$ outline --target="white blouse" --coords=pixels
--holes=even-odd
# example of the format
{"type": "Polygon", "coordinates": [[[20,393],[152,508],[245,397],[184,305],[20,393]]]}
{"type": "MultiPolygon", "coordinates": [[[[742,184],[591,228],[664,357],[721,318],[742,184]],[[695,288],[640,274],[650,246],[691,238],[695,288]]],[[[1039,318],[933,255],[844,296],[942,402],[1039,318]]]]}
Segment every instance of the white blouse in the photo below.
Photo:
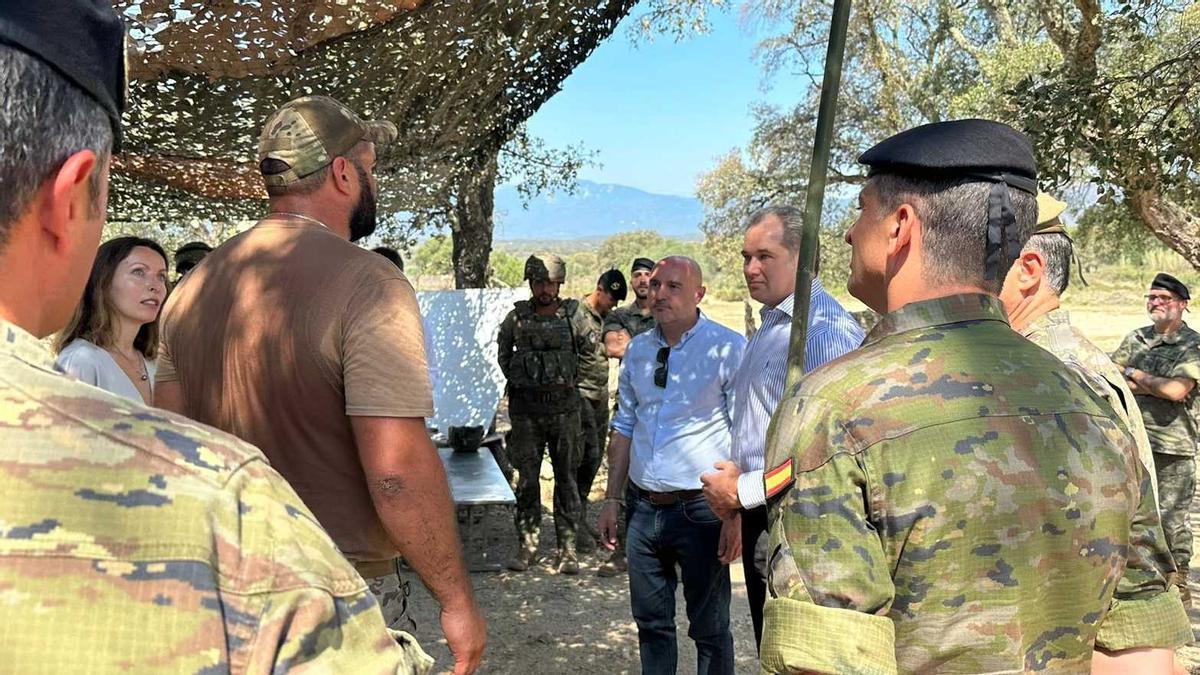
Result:
{"type": "MultiPolygon", "coordinates": [[[[76,339],[66,346],[58,357],[56,363],[61,369],[86,383],[139,403],[146,403],[135,385],[109,352],[84,339],[76,339]]],[[[139,354],[145,365],[148,376],[148,383],[153,393],[156,363],[139,354]]]]}

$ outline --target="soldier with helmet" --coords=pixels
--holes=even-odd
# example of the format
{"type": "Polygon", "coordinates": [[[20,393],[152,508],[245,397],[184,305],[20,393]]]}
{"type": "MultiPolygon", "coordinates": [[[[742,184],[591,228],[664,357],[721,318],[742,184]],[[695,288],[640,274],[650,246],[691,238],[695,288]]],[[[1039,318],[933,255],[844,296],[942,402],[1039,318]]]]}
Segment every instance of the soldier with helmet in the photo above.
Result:
{"type": "Polygon", "coordinates": [[[576,476],[580,465],[580,399],[577,389],[581,358],[588,355],[588,327],[576,300],[558,298],[566,273],[564,261],[555,254],[537,253],[526,260],[524,278],[529,281],[532,298],[517,302],[501,324],[498,339],[498,362],[508,382],[509,410],[512,428],[508,438],[509,457],[519,473],[515,523],[518,536],[518,553],[507,566],[514,571],[525,571],[534,561],[540,532],[541,514],[539,475],[544,453],[550,454],[554,478],[554,518],[557,543],[556,571],[563,574],[578,574],[578,564],[575,544],[581,509],[576,476]]]}

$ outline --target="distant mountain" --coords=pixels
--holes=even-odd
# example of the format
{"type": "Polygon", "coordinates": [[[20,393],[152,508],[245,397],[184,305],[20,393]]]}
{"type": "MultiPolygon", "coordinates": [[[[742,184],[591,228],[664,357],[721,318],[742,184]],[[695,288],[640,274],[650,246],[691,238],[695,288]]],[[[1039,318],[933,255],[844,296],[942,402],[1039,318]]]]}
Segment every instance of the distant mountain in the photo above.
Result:
{"type": "Polygon", "coordinates": [[[575,193],[540,196],[530,201],[527,209],[523,208],[521,198],[513,186],[501,186],[495,191],[495,240],[500,241],[525,240],[576,240],[608,237],[615,233],[637,230],[653,230],[665,236],[680,239],[697,239],[703,237],[698,227],[703,217],[703,208],[695,198],[655,194],[626,186],[580,181],[575,193]]]}

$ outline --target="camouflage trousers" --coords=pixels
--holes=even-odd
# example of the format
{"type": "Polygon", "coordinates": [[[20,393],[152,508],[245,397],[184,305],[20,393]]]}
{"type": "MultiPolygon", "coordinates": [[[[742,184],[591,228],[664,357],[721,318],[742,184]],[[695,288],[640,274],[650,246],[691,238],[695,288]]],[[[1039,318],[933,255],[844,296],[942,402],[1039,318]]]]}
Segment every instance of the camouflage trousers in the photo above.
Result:
{"type": "Polygon", "coordinates": [[[596,476],[604,458],[608,430],[609,414],[607,397],[600,399],[592,399],[581,396],[581,405],[580,410],[582,455],[577,477],[580,498],[583,509],[582,513],[586,516],[586,505],[596,476]]]}
{"type": "Polygon", "coordinates": [[[580,459],[579,441],[580,433],[579,411],[533,417],[515,414],[511,418],[512,429],[508,437],[507,449],[511,463],[518,473],[515,524],[521,546],[536,549],[540,532],[541,514],[540,471],[544,456],[548,451],[553,469],[554,483],[553,499],[555,528],[558,549],[574,551],[577,527],[581,516],[581,505],[577,482],[580,459]]]}
{"type": "Polygon", "coordinates": [[[383,576],[366,579],[369,588],[379,604],[386,624],[407,658],[412,673],[428,673],[434,664],[434,659],[425,652],[416,639],[409,631],[416,631],[416,625],[408,612],[408,599],[410,588],[407,582],[400,579],[398,572],[383,576]]]}
{"type": "Polygon", "coordinates": [[[1192,553],[1192,534],[1190,520],[1190,512],[1195,488],[1196,472],[1194,457],[1163,454],[1155,452],[1153,456],[1158,484],[1158,503],[1161,521],[1168,546],[1178,569],[1185,573],[1188,569],[1192,553]]]}

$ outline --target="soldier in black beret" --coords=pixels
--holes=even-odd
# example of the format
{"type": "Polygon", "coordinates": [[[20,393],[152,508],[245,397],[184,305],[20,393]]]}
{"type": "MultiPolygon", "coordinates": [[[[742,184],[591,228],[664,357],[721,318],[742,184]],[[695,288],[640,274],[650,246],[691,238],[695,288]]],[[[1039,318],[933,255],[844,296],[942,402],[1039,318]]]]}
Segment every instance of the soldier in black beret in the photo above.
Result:
{"type": "Polygon", "coordinates": [[[184,276],[203,260],[214,249],[206,243],[198,241],[194,241],[185,244],[176,250],[174,254],[174,261],[177,278],[176,283],[180,282],[184,276]]]}
{"type": "MultiPolygon", "coordinates": [[[[1113,409],[1067,365],[1013,331],[996,293],[1037,222],[1035,160],[1029,139],[1008,125],[985,120],[960,120],[917,127],[887,139],[860,156],[870,176],[859,197],[860,214],[845,236],[852,248],[849,290],[882,316],[859,349],[810,372],[778,406],[768,431],[763,485],[769,509],[768,586],[760,663],[764,672],[1088,672],[1096,649],[1141,657],[1191,642],[1186,611],[1156,563],[1166,555],[1148,480],[1126,426],[1112,421],[1113,409]]],[[[1141,662],[1114,672],[1148,672],[1141,662]]]]}

